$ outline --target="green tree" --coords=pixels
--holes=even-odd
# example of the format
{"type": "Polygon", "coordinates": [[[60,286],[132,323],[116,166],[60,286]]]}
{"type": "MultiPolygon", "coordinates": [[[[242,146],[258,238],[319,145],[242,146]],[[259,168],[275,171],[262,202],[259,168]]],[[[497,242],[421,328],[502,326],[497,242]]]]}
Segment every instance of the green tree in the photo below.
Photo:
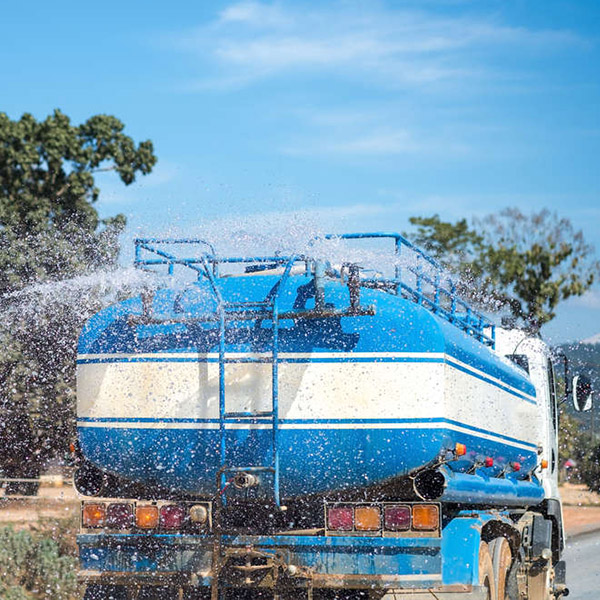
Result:
{"type": "Polygon", "coordinates": [[[498,213],[474,221],[470,227],[465,218],[455,223],[443,222],[437,214],[432,217],[412,217],[409,222],[417,229],[407,235],[417,244],[423,246],[462,278],[462,290],[484,308],[507,311],[511,316],[530,330],[535,331],[555,316],[555,310],[559,302],[575,295],[580,295],[589,289],[600,272],[600,264],[594,257],[594,248],[585,242],[582,232],[574,229],[570,221],[546,210],[526,215],[515,208],[508,208],[498,213]]]}
{"type": "Polygon", "coordinates": [[[600,444],[596,444],[590,447],[583,458],[581,470],[581,477],[583,481],[588,487],[589,490],[600,493],[600,444]]]}
{"type": "Polygon", "coordinates": [[[559,466],[562,468],[566,461],[570,460],[575,462],[576,467],[571,470],[571,474],[569,478],[572,483],[581,483],[586,472],[587,466],[587,462],[593,451],[593,441],[591,435],[583,429],[580,422],[574,417],[566,412],[566,410],[562,410],[560,414],[559,440],[558,442],[559,466]]]}
{"type": "Polygon", "coordinates": [[[150,140],[137,144],[123,132],[124,124],[112,115],[96,115],[76,126],[60,110],[56,111],[41,122],[28,113],[15,121],[0,112],[0,307],[3,317],[0,323],[0,341],[4,349],[0,359],[0,456],[5,457],[4,471],[11,475],[36,475],[43,460],[68,445],[73,429],[73,383],[76,336],[86,312],[99,308],[90,297],[81,300],[76,310],[67,302],[61,289],[47,292],[51,295],[42,309],[34,291],[49,282],[56,282],[116,265],[119,248],[118,238],[126,223],[123,214],[101,220],[94,205],[99,196],[96,173],[113,170],[125,186],[133,183],[137,175],[150,173],[156,160],[150,140]]]}

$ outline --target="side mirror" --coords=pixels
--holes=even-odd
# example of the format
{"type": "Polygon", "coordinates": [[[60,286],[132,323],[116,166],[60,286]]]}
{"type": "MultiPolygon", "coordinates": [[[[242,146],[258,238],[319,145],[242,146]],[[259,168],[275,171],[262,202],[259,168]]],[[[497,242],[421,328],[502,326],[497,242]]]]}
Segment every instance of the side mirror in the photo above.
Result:
{"type": "Polygon", "coordinates": [[[592,388],[590,379],[584,375],[578,375],[573,378],[573,384],[572,388],[573,392],[573,406],[576,411],[581,412],[589,411],[592,407],[592,388]]]}

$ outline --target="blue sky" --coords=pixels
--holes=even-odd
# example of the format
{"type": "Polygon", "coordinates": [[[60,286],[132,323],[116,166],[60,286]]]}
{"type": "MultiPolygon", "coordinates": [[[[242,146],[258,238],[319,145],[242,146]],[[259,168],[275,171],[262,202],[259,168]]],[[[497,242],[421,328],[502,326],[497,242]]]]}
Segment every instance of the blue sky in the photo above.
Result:
{"type": "MultiPolygon", "coordinates": [[[[153,174],[126,188],[109,176],[100,179],[103,192],[97,207],[104,217],[121,211],[128,216],[131,234],[194,230],[204,222],[234,216],[255,221],[263,218],[283,227],[301,217],[329,230],[406,230],[408,216],[438,213],[447,220],[482,215],[513,205],[527,212],[547,207],[569,218],[600,251],[600,2],[547,0],[368,2],[115,2],[89,3],[62,1],[52,3],[37,1],[4,4],[0,27],[1,110],[16,118],[26,111],[42,118],[58,106],[77,123],[98,112],[120,117],[135,140],[152,138],[159,161],[153,174]]],[[[545,333],[555,341],[583,338],[600,332],[600,293],[597,288],[584,297],[567,302],[545,333]]]]}

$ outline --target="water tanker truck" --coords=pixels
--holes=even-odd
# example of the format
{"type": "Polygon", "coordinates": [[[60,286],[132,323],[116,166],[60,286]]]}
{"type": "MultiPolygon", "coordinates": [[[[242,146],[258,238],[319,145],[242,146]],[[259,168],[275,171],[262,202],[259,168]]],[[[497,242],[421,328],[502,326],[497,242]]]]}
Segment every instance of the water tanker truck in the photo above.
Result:
{"type": "MultiPolygon", "coordinates": [[[[135,265],[143,270],[164,271],[163,284],[100,311],[85,324],[78,345],[78,467],[74,481],[81,496],[80,580],[87,584],[87,600],[150,598],[346,598],[420,600],[550,600],[566,595],[562,511],[557,485],[557,391],[551,352],[539,338],[524,331],[498,328],[458,296],[455,285],[437,262],[396,233],[328,235],[338,249],[368,242],[391,244],[378,269],[361,265],[360,254],[332,260],[309,255],[219,256],[208,242],[194,239],[137,239],[135,265]]],[[[571,395],[577,410],[590,409],[591,391],[587,379],[576,377],[571,395]]]]}

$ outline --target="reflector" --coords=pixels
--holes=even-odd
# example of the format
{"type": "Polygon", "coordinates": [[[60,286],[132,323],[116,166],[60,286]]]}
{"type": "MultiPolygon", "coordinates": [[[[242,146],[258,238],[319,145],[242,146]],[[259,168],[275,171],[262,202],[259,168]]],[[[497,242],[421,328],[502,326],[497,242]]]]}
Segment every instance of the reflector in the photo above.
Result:
{"type": "Polygon", "coordinates": [[[354,515],[356,531],[376,531],[380,529],[381,525],[381,512],[379,507],[375,506],[359,506],[355,508],[354,515]]]}
{"type": "Polygon", "coordinates": [[[176,529],[181,527],[185,519],[186,513],[183,507],[176,505],[166,505],[161,507],[160,512],[160,527],[167,529],[176,529]]]}
{"type": "Polygon", "coordinates": [[[126,503],[113,503],[108,505],[106,512],[106,527],[113,529],[127,529],[133,527],[133,505],[126,503]]]}
{"type": "Polygon", "coordinates": [[[410,529],[411,515],[410,506],[399,505],[397,506],[386,506],[384,509],[384,526],[386,530],[393,531],[405,531],[410,529]]]}
{"type": "Polygon", "coordinates": [[[82,526],[85,528],[92,528],[101,527],[104,525],[106,514],[106,508],[104,504],[94,503],[84,504],[82,512],[82,526]]]}
{"type": "Polygon", "coordinates": [[[136,523],[137,527],[146,529],[153,528],[157,526],[159,521],[159,512],[157,507],[152,505],[147,505],[143,506],[137,506],[136,511],[136,523]]]}
{"type": "Polygon", "coordinates": [[[193,523],[204,524],[208,519],[208,512],[207,508],[203,505],[193,505],[189,510],[190,519],[193,523]]]}
{"type": "Polygon", "coordinates": [[[437,505],[419,504],[413,506],[412,518],[413,530],[432,531],[437,529],[439,525],[439,510],[437,505]]]}
{"type": "Polygon", "coordinates": [[[455,446],[455,454],[458,456],[462,456],[466,455],[467,449],[465,444],[460,443],[456,443],[455,446]]]}
{"type": "Polygon", "coordinates": [[[332,530],[348,531],[352,531],[353,527],[353,508],[350,506],[343,506],[339,507],[333,507],[328,509],[328,528],[332,530]]]}

